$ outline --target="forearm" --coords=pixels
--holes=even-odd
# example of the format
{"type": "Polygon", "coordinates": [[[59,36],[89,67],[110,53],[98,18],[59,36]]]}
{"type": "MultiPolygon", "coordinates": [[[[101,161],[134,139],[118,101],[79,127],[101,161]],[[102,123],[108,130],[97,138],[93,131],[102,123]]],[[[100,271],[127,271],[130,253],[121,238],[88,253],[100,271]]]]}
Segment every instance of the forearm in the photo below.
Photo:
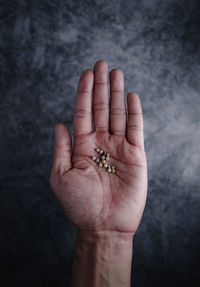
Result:
{"type": "Polygon", "coordinates": [[[75,247],[75,253],[72,270],[71,282],[70,286],[73,287],[121,287],[130,287],[132,254],[132,244],[133,234],[110,231],[92,232],[78,231],[75,247]]]}

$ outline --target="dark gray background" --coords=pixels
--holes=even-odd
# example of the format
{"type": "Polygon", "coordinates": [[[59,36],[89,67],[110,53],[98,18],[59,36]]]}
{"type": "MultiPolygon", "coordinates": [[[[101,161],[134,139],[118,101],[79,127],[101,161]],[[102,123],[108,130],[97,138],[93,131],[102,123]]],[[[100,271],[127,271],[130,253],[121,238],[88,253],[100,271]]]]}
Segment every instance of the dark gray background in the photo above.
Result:
{"type": "Polygon", "coordinates": [[[120,68],[124,71],[126,92],[135,91],[140,95],[144,114],[145,142],[148,162],[149,190],[146,208],[139,228],[133,242],[133,266],[132,287],[157,286],[195,286],[195,279],[199,279],[200,237],[200,155],[200,128],[199,124],[200,110],[200,5],[198,0],[185,1],[181,0],[105,1],[55,1],[12,1],[0,0],[0,88],[0,111],[1,115],[0,144],[0,247],[0,286],[66,286],[69,277],[76,233],[74,226],[68,220],[49,187],[49,175],[53,159],[54,124],[62,121],[72,130],[73,108],[77,82],[83,69],[92,68],[94,63],[100,59],[107,60],[110,69],[120,68]]]}

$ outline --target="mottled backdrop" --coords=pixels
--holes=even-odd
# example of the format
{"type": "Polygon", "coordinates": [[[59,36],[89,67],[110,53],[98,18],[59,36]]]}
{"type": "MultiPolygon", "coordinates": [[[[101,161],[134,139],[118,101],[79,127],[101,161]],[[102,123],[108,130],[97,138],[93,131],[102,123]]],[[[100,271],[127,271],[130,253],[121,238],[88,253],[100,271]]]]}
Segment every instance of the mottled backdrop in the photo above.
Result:
{"type": "Polygon", "coordinates": [[[0,159],[0,286],[18,286],[23,287],[50,286],[65,287],[69,278],[76,232],[74,227],[65,216],[61,207],[51,192],[49,186],[49,175],[53,159],[54,124],[58,122],[66,123],[72,133],[73,108],[77,82],[83,69],[92,68],[96,60],[103,59],[107,61],[110,69],[117,67],[124,71],[126,92],[135,91],[140,95],[144,114],[145,140],[148,161],[149,189],[147,204],[140,226],[134,239],[132,286],[137,287],[156,286],[195,286],[195,280],[199,280],[200,240],[200,103],[200,0],[141,0],[90,1],[72,0],[16,1],[0,0],[0,7],[0,159]]]}

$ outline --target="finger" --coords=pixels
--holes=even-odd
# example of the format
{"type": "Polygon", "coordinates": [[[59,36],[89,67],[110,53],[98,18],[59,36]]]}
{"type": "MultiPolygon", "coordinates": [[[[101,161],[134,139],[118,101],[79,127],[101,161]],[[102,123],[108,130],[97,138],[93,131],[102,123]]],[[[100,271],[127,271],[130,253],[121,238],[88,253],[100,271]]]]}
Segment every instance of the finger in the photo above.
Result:
{"type": "Polygon", "coordinates": [[[74,136],[76,136],[86,134],[90,134],[92,131],[92,92],[93,88],[94,76],[93,72],[90,70],[85,70],[82,74],[79,81],[76,99],[75,101],[74,112],[74,136]]]}
{"type": "Polygon", "coordinates": [[[128,114],[127,133],[127,138],[130,144],[132,144],[141,148],[144,149],[144,144],[143,127],[143,123],[142,110],[139,97],[136,93],[129,93],[127,96],[128,110],[128,114]]]}
{"type": "Polygon", "coordinates": [[[106,62],[101,60],[97,62],[96,63],[94,67],[94,79],[93,98],[93,102],[94,124],[94,129],[96,132],[109,131],[109,104],[108,83],[108,66],[106,62]]]}
{"type": "Polygon", "coordinates": [[[55,125],[55,133],[54,152],[54,158],[53,169],[62,174],[67,171],[72,167],[71,160],[71,137],[69,132],[67,128],[64,124],[59,123],[55,125]]]}
{"type": "Polygon", "coordinates": [[[111,71],[110,76],[110,96],[111,94],[110,103],[110,125],[111,133],[115,135],[125,136],[126,126],[126,107],[124,93],[124,80],[122,71],[117,69],[115,69],[111,71]]]}

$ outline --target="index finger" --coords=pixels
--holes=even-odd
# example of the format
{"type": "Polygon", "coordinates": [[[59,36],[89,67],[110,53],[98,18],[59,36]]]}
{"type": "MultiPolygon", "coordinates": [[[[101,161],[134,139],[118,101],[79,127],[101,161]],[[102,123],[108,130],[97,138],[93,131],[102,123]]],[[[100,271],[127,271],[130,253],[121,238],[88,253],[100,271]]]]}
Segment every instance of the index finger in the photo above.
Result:
{"type": "Polygon", "coordinates": [[[92,92],[93,88],[94,76],[93,72],[90,70],[85,70],[82,74],[79,81],[76,99],[75,101],[74,112],[74,136],[76,136],[86,134],[90,134],[92,131],[92,92]]]}

